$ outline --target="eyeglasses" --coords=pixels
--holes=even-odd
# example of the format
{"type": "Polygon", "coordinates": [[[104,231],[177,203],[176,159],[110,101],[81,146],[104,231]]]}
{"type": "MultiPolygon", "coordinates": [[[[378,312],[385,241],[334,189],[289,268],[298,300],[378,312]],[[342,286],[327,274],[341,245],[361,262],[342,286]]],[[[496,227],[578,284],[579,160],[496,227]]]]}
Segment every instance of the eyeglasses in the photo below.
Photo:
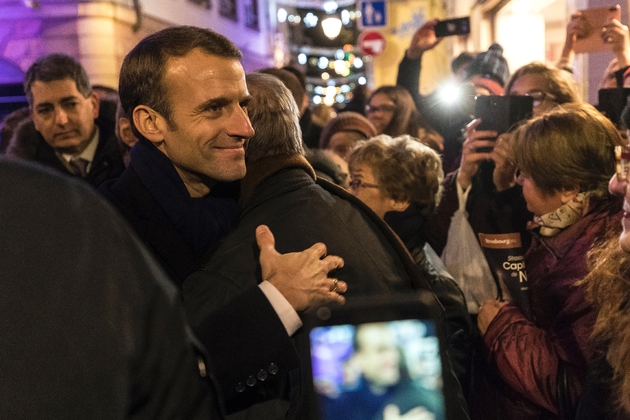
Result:
{"type": "Polygon", "coordinates": [[[617,180],[620,182],[627,180],[628,173],[630,170],[630,150],[628,147],[620,146],[616,146],[615,149],[616,166],[616,170],[617,180]]]}
{"type": "Polygon", "coordinates": [[[362,180],[358,179],[353,179],[349,184],[350,189],[357,191],[360,188],[379,188],[379,185],[363,182],[362,180]]]}
{"type": "Polygon", "coordinates": [[[555,97],[552,95],[548,93],[541,91],[532,91],[527,93],[524,95],[532,97],[533,101],[533,107],[538,107],[544,100],[549,99],[553,101],[555,101],[555,97]]]}
{"type": "Polygon", "coordinates": [[[369,104],[365,106],[365,114],[377,112],[389,113],[393,113],[395,110],[395,106],[393,105],[387,105],[373,106],[369,104]]]}

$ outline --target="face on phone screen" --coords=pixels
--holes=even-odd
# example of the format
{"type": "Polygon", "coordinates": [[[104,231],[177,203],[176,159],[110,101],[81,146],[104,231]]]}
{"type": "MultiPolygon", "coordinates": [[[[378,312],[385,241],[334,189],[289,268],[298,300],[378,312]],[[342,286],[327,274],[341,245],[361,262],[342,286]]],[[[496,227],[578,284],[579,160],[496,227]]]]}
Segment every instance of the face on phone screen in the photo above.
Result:
{"type": "Polygon", "coordinates": [[[310,333],[311,349],[311,360],[314,385],[318,396],[321,419],[355,419],[390,418],[407,414],[420,416],[424,413],[426,419],[444,419],[444,399],[442,389],[442,371],[438,339],[433,322],[421,320],[400,320],[388,322],[370,323],[355,325],[339,325],[314,328],[310,333]]]}

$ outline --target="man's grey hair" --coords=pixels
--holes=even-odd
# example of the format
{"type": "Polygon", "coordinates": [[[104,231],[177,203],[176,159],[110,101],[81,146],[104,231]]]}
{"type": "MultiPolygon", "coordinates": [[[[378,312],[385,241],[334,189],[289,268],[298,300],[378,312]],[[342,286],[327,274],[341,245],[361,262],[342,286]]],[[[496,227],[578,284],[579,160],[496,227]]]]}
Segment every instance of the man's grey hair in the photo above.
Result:
{"type": "Polygon", "coordinates": [[[248,90],[252,98],[248,105],[248,114],[256,134],[249,140],[246,155],[246,162],[249,164],[270,156],[285,155],[285,156],[304,155],[304,148],[302,144],[302,135],[299,123],[299,111],[291,93],[277,77],[268,74],[252,73],[246,76],[248,90]]]}

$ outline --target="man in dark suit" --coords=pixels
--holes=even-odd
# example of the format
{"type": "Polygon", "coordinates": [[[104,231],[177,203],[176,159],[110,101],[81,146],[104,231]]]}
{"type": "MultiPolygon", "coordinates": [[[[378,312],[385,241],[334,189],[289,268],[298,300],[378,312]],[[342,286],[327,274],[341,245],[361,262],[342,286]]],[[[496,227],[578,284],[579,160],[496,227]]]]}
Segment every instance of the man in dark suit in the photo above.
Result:
{"type": "MultiPolygon", "coordinates": [[[[168,28],[146,37],[126,56],[121,69],[119,86],[122,106],[131,120],[134,133],[139,140],[130,153],[130,164],[119,179],[103,184],[99,190],[121,211],[170,275],[173,282],[179,286],[187,274],[196,269],[206,253],[230,228],[241,213],[230,183],[245,176],[245,143],[254,134],[247,115],[248,93],[239,49],[228,38],[209,30],[185,26],[168,28]]],[[[217,380],[228,411],[237,411],[257,401],[266,400],[284,392],[289,372],[300,364],[290,337],[302,324],[296,312],[328,302],[343,302],[346,285],[328,278],[326,273],[343,265],[340,258],[326,255],[326,247],[320,243],[303,252],[312,257],[304,264],[284,264],[274,270],[285,275],[265,277],[265,282],[240,296],[196,328],[195,332],[207,348],[217,368],[217,380]]]]}
{"type": "Polygon", "coordinates": [[[122,157],[114,132],[114,126],[103,118],[96,120],[99,115],[99,100],[93,92],[84,68],[74,58],[61,54],[51,54],[37,60],[26,72],[24,84],[32,122],[35,131],[22,129],[19,135],[14,136],[7,152],[10,155],[32,160],[53,168],[63,173],[79,177],[96,186],[108,179],[118,176],[124,168],[122,157]]]}
{"type": "MultiPolygon", "coordinates": [[[[349,285],[346,297],[353,300],[361,296],[377,296],[385,294],[409,294],[418,289],[432,290],[426,280],[416,269],[415,265],[399,240],[381,219],[359,200],[334,184],[316,179],[314,171],[306,160],[300,134],[297,106],[290,92],[277,77],[266,74],[253,73],[247,75],[247,87],[252,98],[249,107],[249,115],[256,134],[250,139],[246,154],[247,174],[241,182],[240,204],[244,207],[238,225],[221,243],[200,269],[186,279],[183,286],[184,303],[193,329],[198,329],[207,323],[215,311],[220,311],[232,301],[256,288],[264,279],[261,275],[254,235],[256,227],[261,224],[269,226],[275,234],[278,250],[282,252],[295,252],[314,242],[325,242],[329,251],[344,258],[344,266],[334,274],[349,285]]],[[[293,339],[301,355],[302,367],[294,370],[289,395],[253,408],[243,418],[269,419],[306,418],[303,405],[299,404],[310,384],[300,382],[300,373],[308,372],[308,337],[302,330],[294,335],[293,339]]],[[[466,418],[461,389],[450,369],[445,374],[453,418],[466,418]]]]}

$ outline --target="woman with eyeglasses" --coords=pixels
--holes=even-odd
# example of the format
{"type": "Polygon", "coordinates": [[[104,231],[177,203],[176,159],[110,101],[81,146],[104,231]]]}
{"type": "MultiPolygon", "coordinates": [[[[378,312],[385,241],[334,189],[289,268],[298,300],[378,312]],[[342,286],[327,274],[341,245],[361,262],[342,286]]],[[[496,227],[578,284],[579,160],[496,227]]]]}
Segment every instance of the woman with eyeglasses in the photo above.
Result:
{"type": "MultiPolygon", "coordinates": [[[[504,233],[513,231],[520,232],[525,245],[529,244],[529,235],[524,227],[531,214],[525,208],[520,187],[516,183],[514,162],[511,158],[511,140],[509,134],[497,137],[497,133],[489,130],[476,130],[481,121],[476,118],[466,127],[466,139],[463,144],[460,168],[446,176],[444,183],[444,197],[437,210],[437,216],[430,232],[429,241],[439,254],[444,249],[452,215],[460,206],[460,200],[465,204],[471,227],[475,233],[504,233]]],[[[506,85],[506,91],[511,95],[528,95],[533,97],[533,117],[538,116],[560,105],[576,103],[581,102],[569,73],[563,70],[540,63],[534,62],[517,69],[506,85]]]]}
{"type": "Polygon", "coordinates": [[[359,143],[349,157],[349,166],[351,178],[349,191],[360,199],[388,224],[401,239],[409,251],[420,271],[424,274],[436,295],[444,307],[447,323],[449,343],[452,347],[449,351],[456,374],[462,383],[468,368],[472,326],[470,318],[467,313],[465,299],[460,289],[445,269],[439,258],[426,242],[426,230],[435,207],[440,198],[443,173],[439,156],[435,151],[408,135],[392,138],[384,134],[359,143]]]}
{"type": "Polygon", "coordinates": [[[596,313],[595,308],[587,301],[585,287],[577,282],[587,274],[587,251],[614,226],[619,224],[622,211],[621,200],[608,193],[608,180],[615,171],[614,147],[623,144],[622,138],[612,123],[589,104],[565,106],[530,120],[514,132],[513,157],[520,172],[518,177],[528,209],[535,215],[529,227],[533,233],[533,241],[524,258],[529,289],[528,293],[532,316],[528,318],[517,305],[509,301],[487,300],[479,310],[478,324],[487,358],[498,375],[496,387],[501,412],[509,413],[508,418],[528,419],[551,418],[569,418],[582,392],[587,363],[593,354],[590,339],[596,313]]]}
{"type": "Polygon", "coordinates": [[[369,96],[365,110],[366,116],[376,129],[378,134],[384,134],[395,137],[407,134],[415,138],[419,138],[429,146],[435,150],[440,151],[443,149],[443,139],[420,115],[417,110],[416,106],[411,95],[404,87],[393,86],[382,86],[377,89],[369,96]]]}

